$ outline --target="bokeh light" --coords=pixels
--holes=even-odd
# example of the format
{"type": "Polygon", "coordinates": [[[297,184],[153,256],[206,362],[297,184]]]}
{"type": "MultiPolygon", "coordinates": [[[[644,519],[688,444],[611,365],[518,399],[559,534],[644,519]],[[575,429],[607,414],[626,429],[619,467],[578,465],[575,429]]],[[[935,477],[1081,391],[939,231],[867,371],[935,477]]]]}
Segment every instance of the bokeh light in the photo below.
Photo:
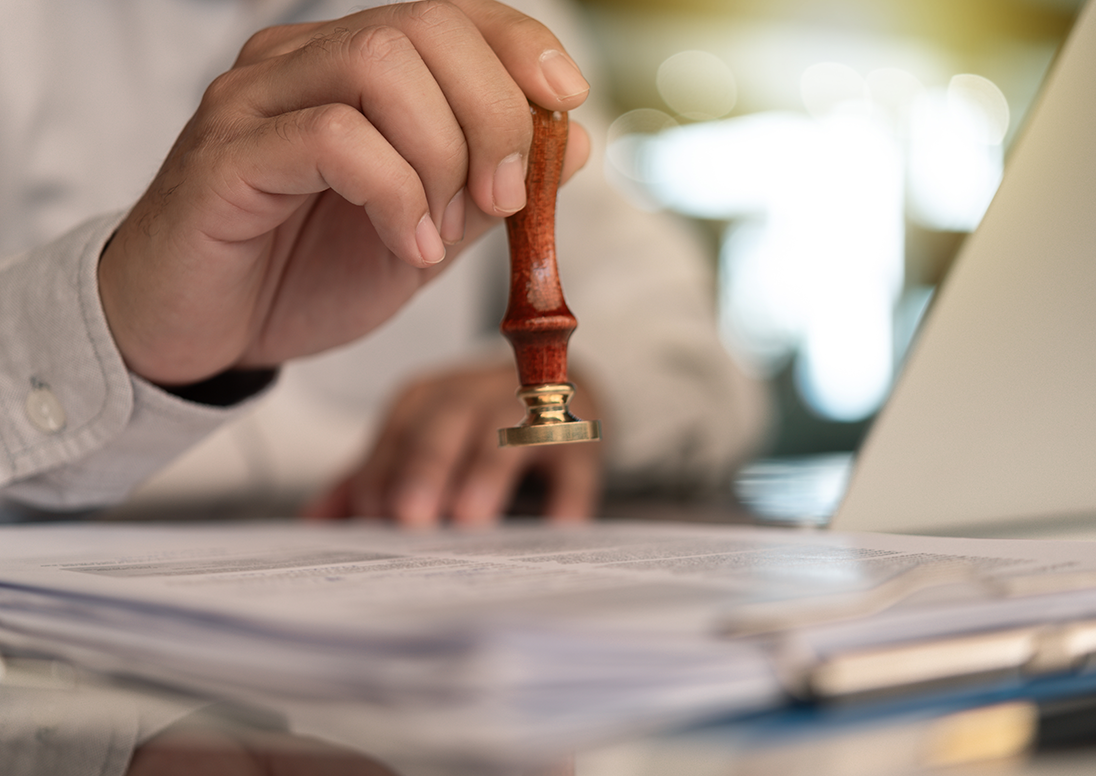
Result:
{"type": "Polygon", "coordinates": [[[850,66],[834,62],[825,62],[810,66],[803,73],[800,80],[800,90],[804,105],[809,113],[816,118],[823,118],[835,110],[861,109],[866,106],[869,93],[868,86],[864,78],[850,66]]]}
{"type": "Polygon", "coordinates": [[[612,122],[607,131],[606,148],[604,165],[607,178],[612,185],[638,208],[649,211],[661,210],[663,206],[654,195],[647,155],[652,140],[657,140],[663,131],[678,126],[677,121],[663,111],[645,108],[627,112],[612,122]]]}
{"type": "Polygon", "coordinates": [[[689,120],[700,121],[720,118],[731,112],[737,99],[737,87],[732,72],[726,63],[714,54],[705,51],[689,50],[672,55],[662,62],[657,71],[656,84],[659,94],[668,106],[678,115],[689,120]]]}
{"type": "Polygon", "coordinates": [[[875,69],[867,75],[865,79],[872,104],[890,125],[897,138],[905,137],[913,105],[925,90],[920,80],[914,75],[903,69],[891,67],[875,69]]]}
{"type": "Polygon", "coordinates": [[[1008,119],[1007,103],[1002,107],[997,98],[1001,92],[985,79],[970,77],[952,81],[947,89],[929,89],[916,100],[911,116],[907,153],[909,215],[914,221],[932,230],[970,232],[977,226],[997,189],[1003,173],[1004,155],[1000,141],[1007,131],[1008,119]],[[985,141],[998,138],[997,144],[985,141]]]}
{"type": "Polygon", "coordinates": [[[739,356],[763,373],[773,374],[798,353],[795,378],[805,400],[820,416],[846,421],[862,419],[877,409],[890,387],[894,365],[893,311],[903,281],[903,177],[900,151],[883,122],[869,115],[838,112],[819,120],[789,112],[766,113],[673,128],[644,141],[644,173],[652,194],[663,206],[689,215],[732,222],[721,248],[721,325],[726,342],[739,356]]]}
{"type": "Polygon", "coordinates": [[[947,97],[950,110],[956,117],[957,126],[963,131],[969,132],[974,141],[989,145],[1001,145],[1009,129],[1010,113],[1007,100],[998,86],[988,79],[974,74],[958,74],[951,79],[947,88],[947,97]]]}
{"type": "MultiPolygon", "coordinates": [[[[636,204],[727,224],[720,245],[718,293],[722,333],[729,348],[761,374],[775,376],[788,368],[803,404],[826,421],[855,422],[869,418],[884,401],[928,296],[921,293],[917,306],[904,311],[906,219],[935,231],[973,231],[1000,182],[1010,118],[1009,103],[994,82],[975,74],[957,74],[943,85],[928,87],[907,68],[887,66],[868,69],[866,77],[849,64],[826,59],[804,67],[798,81],[803,110],[763,111],[722,119],[734,106],[734,79],[723,59],[701,50],[683,50],[663,60],[656,77],[659,93],[674,115],[655,109],[632,110],[611,124],[606,159],[611,176],[636,204]]],[[[936,84],[948,76],[935,73],[936,84]]]]}

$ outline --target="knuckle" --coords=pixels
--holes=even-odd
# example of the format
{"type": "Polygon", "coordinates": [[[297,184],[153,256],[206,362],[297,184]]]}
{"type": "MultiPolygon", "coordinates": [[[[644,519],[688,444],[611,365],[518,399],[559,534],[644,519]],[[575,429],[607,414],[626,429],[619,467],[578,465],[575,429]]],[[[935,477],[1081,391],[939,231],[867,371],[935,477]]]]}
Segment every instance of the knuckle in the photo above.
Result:
{"type": "Polygon", "coordinates": [[[251,35],[241,49],[237,59],[237,64],[250,64],[266,59],[287,54],[301,47],[302,38],[316,25],[303,23],[276,25],[261,29],[251,35]]]}
{"type": "Polygon", "coordinates": [[[385,24],[361,29],[351,37],[349,45],[351,55],[355,60],[379,63],[384,63],[404,56],[413,48],[405,33],[394,27],[385,24]]]}
{"type": "Polygon", "coordinates": [[[268,124],[261,125],[258,131],[263,132],[272,131],[283,140],[290,142],[298,140],[303,133],[301,117],[298,113],[276,115],[268,124]]]}
{"type": "Polygon", "coordinates": [[[441,138],[437,151],[440,161],[440,169],[451,171],[457,179],[462,180],[465,176],[467,168],[468,152],[468,145],[463,133],[458,132],[446,138],[441,138]]]}
{"type": "Polygon", "coordinates": [[[275,119],[274,128],[281,137],[290,140],[303,136],[316,144],[322,152],[336,152],[345,145],[354,134],[358,125],[362,120],[361,114],[354,108],[342,103],[330,103],[310,109],[281,115],[275,119]]]}
{"type": "Polygon", "coordinates": [[[437,417],[446,418],[451,423],[464,416],[468,413],[470,404],[468,394],[458,388],[447,390],[443,387],[435,386],[430,395],[430,400],[434,413],[437,417]]]}
{"type": "Polygon", "coordinates": [[[507,24],[508,28],[518,37],[522,39],[535,39],[539,36],[543,36],[545,29],[541,23],[534,19],[524,15],[514,18],[509,18],[507,24]]]}
{"type": "Polygon", "coordinates": [[[270,56],[275,39],[280,37],[278,28],[264,28],[252,34],[240,49],[239,61],[255,61],[270,56]]]}
{"type": "Polygon", "coordinates": [[[361,114],[353,107],[344,103],[330,103],[318,107],[308,113],[313,131],[320,136],[340,139],[352,134],[362,119],[361,114]]]}
{"type": "Polygon", "coordinates": [[[532,133],[532,122],[528,102],[515,85],[512,89],[505,85],[500,85],[481,96],[478,108],[483,126],[490,127],[493,135],[499,142],[517,147],[528,143],[532,133]]]}
{"type": "Polygon", "coordinates": [[[530,33],[540,36],[545,31],[545,27],[538,21],[516,9],[513,4],[493,3],[478,9],[478,19],[483,27],[502,28],[519,32],[523,35],[530,33]]]}
{"type": "Polygon", "coordinates": [[[341,45],[347,40],[353,38],[353,34],[349,28],[339,26],[327,33],[318,33],[312,36],[299,50],[302,54],[315,54],[328,52],[341,45]]]}
{"type": "Polygon", "coordinates": [[[304,143],[315,150],[318,161],[336,159],[351,141],[356,131],[356,123],[362,120],[361,114],[353,107],[340,103],[332,103],[313,108],[279,114],[260,123],[254,131],[261,133],[272,132],[287,143],[304,143]]]}
{"type": "Polygon", "coordinates": [[[237,88],[223,75],[208,88],[198,109],[185,128],[173,147],[170,156],[181,163],[194,164],[249,131],[252,124],[247,115],[238,110],[229,93],[235,94],[237,88]]]}
{"type": "Polygon", "coordinates": [[[448,27],[454,24],[462,23],[465,18],[462,12],[451,3],[444,0],[417,0],[419,1],[406,4],[404,8],[409,18],[415,22],[429,28],[448,27]]]}
{"type": "Polygon", "coordinates": [[[215,110],[221,106],[233,103],[241,89],[244,78],[244,69],[234,68],[219,75],[207,86],[202,99],[202,107],[215,110]]]}

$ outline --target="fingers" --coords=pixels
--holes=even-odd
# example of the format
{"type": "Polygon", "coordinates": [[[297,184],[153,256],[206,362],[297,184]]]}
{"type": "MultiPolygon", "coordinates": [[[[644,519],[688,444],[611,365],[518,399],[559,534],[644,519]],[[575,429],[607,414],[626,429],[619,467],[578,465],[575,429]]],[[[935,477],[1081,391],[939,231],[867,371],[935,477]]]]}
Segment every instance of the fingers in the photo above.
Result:
{"type": "Polygon", "coordinates": [[[263,774],[283,776],[397,776],[386,765],[359,752],[315,739],[284,732],[248,728],[214,719],[206,720],[196,714],[173,724],[137,748],[126,770],[126,776],[170,776],[174,774],[263,774]]]}
{"type": "MultiPolygon", "coordinates": [[[[120,351],[131,369],[151,381],[171,386],[195,382],[232,367],[269,366],[354,340],[378,325],[439,268],[448,244],[466,243],[525,203],[524,172],[532,129],[526,97],[567,110],[581,102],[581,78],[553,35],[541,25],[491,0],[427,1],[383,5],[333,22],[268,29],[254,36],[242,50],[236,67],[213,82],[147,191],[128,214],[102,256],[98,273],[103,306],[120,351]]],[[[565,176],[581,165],[589,144],[579,131],[565,160],[565,176]]]]}
{"type": "Polygon", "coordinates": [[[522,478],[529,470],[535,457],[531,449],[499,448],[497,429],[504,426],[513,425],[519,413],[513,410],[507,413],[502,406],[485,414],[481,432],[476,439],[470,439],[458,481],[453,485],[448,514],[457,525],[478,526],[496,523],[509,505],[522,478]]]}
{"type": "MultiPolygon", "coordinates": [[[[277,57],[262,59],[247,67],[253,74],[244,98],[258,116],[275,116],[325,104],[341,103],[356,109],[415,171],[425,189],[432,220],[439,231],[448,224],[446,242],[456,242],[462,235],[457,218],[444,218],[452,201],[457,209],[463,201],[459,196],[467,178],[469,150],[461,123],[475,124],[451,103],[448,69],[463,66],[485,82],[510,84],[510,104],[500,101],[499,106],[514,115],[522,101],[521,94],[468,20],[454,9],[427,34],[408,12],[360,13],[325,29],[310,28],[296,34],[309,36],[296,49],[277,57]],[[440,69],[424,62],[423,55],[436,59],[443,44],[463,53],[440,69]],[[355,21],[366,26],[353,28],[355,21]]],[[[511,126],[521,121],[511,116],[511,126]]]]}
{"type": "Polygon", "coordinates": [[[213,203],[226,197],[237,204],[236,211],[226,211],[223,218],[209,226],[210,237],[230,243],[246,242],[255,230],[254,219],[275,222],[283,219],[282,204],[292,204],[292,197],[333,190],[345,200],[364,209],[381,239],[399,258],[413,266],[423,268],[438,264],[446,254],[439,230],[430,218],[427,198],[419,176],[409,162],[356,110],[338,102],[281,115],[267,120],[254,131],[233,139],[217,151],[237,154],[237,176],[222,183],[227,192],[213,186],[202,194],[213,203]],[[232,218],[241,210],[255,218],[251,219],[232,218]],[[281,195],[270,203],[268,194],[281,195]]]}
{"type": "MultiPolygon", "coordinates": [[[[452,0],[452,2],[404,3],[388,12],[399,14],[408,11],[430,22],[445,12],[436,6],[453,5],[472,23],[527,97],[544,108],[572,110],[582,103],[589,91],[589,85],[558,39],[540,23],[508,6],[492,0],[452,0]]],[[[361,14],[337,21],[278,26],[259,31],[243,46],[235,66],[242,66],[289,53],[307,45],[326,46],[331,35],[347,32],[355,21],[368,18],[361,14]]],[[[389,15],[384,23],[391,24],[394,17],[389,15]]]]}
{"type": "Polygon", "coordinates": [[[351,505],[352,479],[346,478],[338,483],[328,491],[321,494],[303,506],[300,511],[300,516],[307,520],[316,520],[335,519],[349,517],[353,512],[351,505]]]}
{"type": "MultiPolygon", "coordinates": [[[[461,114],[453,110],[446,95],[416,47],[415,41],[394,27],[375,26],[341,36],[334,44],[338,49],[306,47],[293,55],[290,69],[297,73],[297,80],[281,94],[290,98],[344,102],[356,108],[414,171],[424,191],[431,221],[445,243],[456,243],[463,237],[463,190],[468,174],[469,149],[461,123],[461,114]],[[344,78],[331,63],[349,61],[357,79],[344,78]],[[326,82],[316,77],[316,60],[321,71],[329,71],[334,78],[326,82]],[[317,92],[317,81],[331,85],[317,92]]],[[[472,49],[477,37],[469,25],[454,24],[458,28],[449,34],[460,47],[472,49]]],[[[495,79],[505,77],[496,71],[495,79]]]]}
{"type": "Polygon", "coordinates": [[[393,517],[401,524],[411,527],[425,527],[437,524],[445,510],[448,491],[463,461],[468,440],[480,430],[476,410],[470,404],[459,401],[448,401],[436,394],[437,400],[443,403],[432,411],[423,411],[415,423],[410,425],[402,440],[389,475],[387,500],[393,517]]]}
{"type": "Polygon", "coordinates": [[[474,437],[479,418],[476,403],[468,400],[468,386],[459,383],[450,389],[436,382],[429,381],[408,387],[391,407],[380,435],[361,467],[350,477],[346,502],[341,502],[338,492],[345,484],[317,500],[309,512],[328,517],[343,516],[389,517],[408,527],[421,528],[435,526],[447,512],[452,483],[465,458],[468,440],[474,437]],[[343,505],[348,511],[344,514],[331,514],[343,505]]]}
{"type": "Polygon", "coordinates": [[[601,497],[602,477],[601,447],[591,443],[576,443],[552,450],[551,465],[543,467],[549,483],[543,515],[554,522],[575,522],[587,520],[594,516],[601,497]]]}
{"type": "Polygon", "coordinates": [[[550,484],[544,514],[556,520],[581,520],[593,516],[600,496],[602,468],[599,445],[575,445],[498,448],[497,428],[516,424],[522,412],[513,395],[516,377],[510,364],[429,377],[408,388],[394,404],[376,444],[359,470],[312,504],[304,514],[317,517],[383,516],[409,527],[430,527],[447,519],[457,525],[478,526],[496,523],[512,500],[518,484],[532,471],[540,472],[550,484]]]}
{"type": "MultiPolygon", "coordinates": [[[[587,163],[590,153],[590,141],[589,136],[584,127],[574,121],[570,121],[568,138],[561,177],[561,183],[565,183],[587,163]]],[[[465,221],[465,226],[468,233],[473,234],[480,234],[498,222],[496,219],[483,213],[477,208],[469,208],[465,221]]]]}
{"type": "Polygon", "coordinates": [[[512,366],[507,366],[445,374],[422,380],[404,395],[376,446],[375,456],[385,456],[389,468],[382,482],[388,513],[401,524],[416,526],[435,525],[446,517],[463,526],[495,523],[506,505],[524,466],[520,451],[497,448],[497,427],[521,415],[513,394],[517,379],[512,366]]]}
{"type": "Polygon", "coordinates": [[[585,100],[590,88],[577,66],[554,35],[536,21],[512,8],[489,0],[453,0],[455,4],[472,20],[505,67],[530,100],[545,108],[556,110],[573,110],[585,100]]]}
{"type": "MultiPolygon", "coordinates": [[[[465,0],[458,5],[434,0],[375,8],[326,25],[300,25],[256,35],[241,54],[240,63],[258,73],[243,96],[259,115],[275,116],[331,103],[342,103],[356,108],[419,176],[433,224],[447,243],[461,240],[466,194],[481,211],[495,217],[509,215],[525,205],[524,175],[531,132],[526,99],[566,110],[580,103],[589,87],[552,33],[530,18],[490,0],[465,0]]],[[[413,214],[418,192],[412,192],[405,219],[419,225],[413,214]]],[[[392,246],[401,257],[403,245],[392,246]]],[[[350,168],[360,175],[361,163],[350,168]]]]}

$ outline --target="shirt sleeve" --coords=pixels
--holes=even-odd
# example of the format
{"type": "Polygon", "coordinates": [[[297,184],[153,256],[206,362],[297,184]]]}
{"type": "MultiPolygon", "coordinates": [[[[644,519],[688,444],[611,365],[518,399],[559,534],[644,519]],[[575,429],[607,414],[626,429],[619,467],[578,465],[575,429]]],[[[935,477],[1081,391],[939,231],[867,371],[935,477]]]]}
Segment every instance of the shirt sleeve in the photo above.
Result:
{"type": "Polygon", "coordinates": [[[47,509],[87,509],[121,501],[134,486],[230,418],[243,412],[247,401],[226,408],[210,406],[176,397],[130,373],[113,341],[98,295],[97,270],[100,253],[124,215],[119,213],[93,219],[53,242],[0,261],[0,497],[47,509]]]}
{"type": "Polygon", "coordinates": [[[135,683],[105,681],[101,675],[61,660],[54,660],[32,651],[29,657],[9,654],[0,655],[0,664],[6,669],[0,687],[3,691],[0,706],[0,762],[5,776],[124,776],[136,749],[174,724],[185,720],[230,732],[237,729],[285,730],[285,724],[277,713],[211,701],[196,695],[135,683]]]}
{"type": "Polygon", "coordinates": [[[96,774],[100,776],[123,776],[137,743],[138,729],[138,712],[132,700],[124,697],[105,697],[63,690],[6,687],[4,704],[0,704],[0,757],[6,776],[60,776],[68,774],[96,774]]]}

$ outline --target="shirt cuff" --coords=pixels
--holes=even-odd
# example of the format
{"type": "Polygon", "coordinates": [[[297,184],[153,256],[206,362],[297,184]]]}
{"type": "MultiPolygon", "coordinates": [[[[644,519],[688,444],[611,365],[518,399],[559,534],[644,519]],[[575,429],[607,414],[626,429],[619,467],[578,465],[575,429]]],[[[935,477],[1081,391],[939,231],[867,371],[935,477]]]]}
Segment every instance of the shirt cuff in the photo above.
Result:
{"type": "Polygon", "coordinates": [[[79,509],[105,506],[122,500],[134,486],[222,424],[246,410],[250,400],[226,408],[193,402],[168,393],[129,372],[113,340],[98,296],[97,269],[102,250],[125,214],[117,213],[89,221],[54,242],[0,262],[0,486],[4,497],[49,509],[79,509]]]}

